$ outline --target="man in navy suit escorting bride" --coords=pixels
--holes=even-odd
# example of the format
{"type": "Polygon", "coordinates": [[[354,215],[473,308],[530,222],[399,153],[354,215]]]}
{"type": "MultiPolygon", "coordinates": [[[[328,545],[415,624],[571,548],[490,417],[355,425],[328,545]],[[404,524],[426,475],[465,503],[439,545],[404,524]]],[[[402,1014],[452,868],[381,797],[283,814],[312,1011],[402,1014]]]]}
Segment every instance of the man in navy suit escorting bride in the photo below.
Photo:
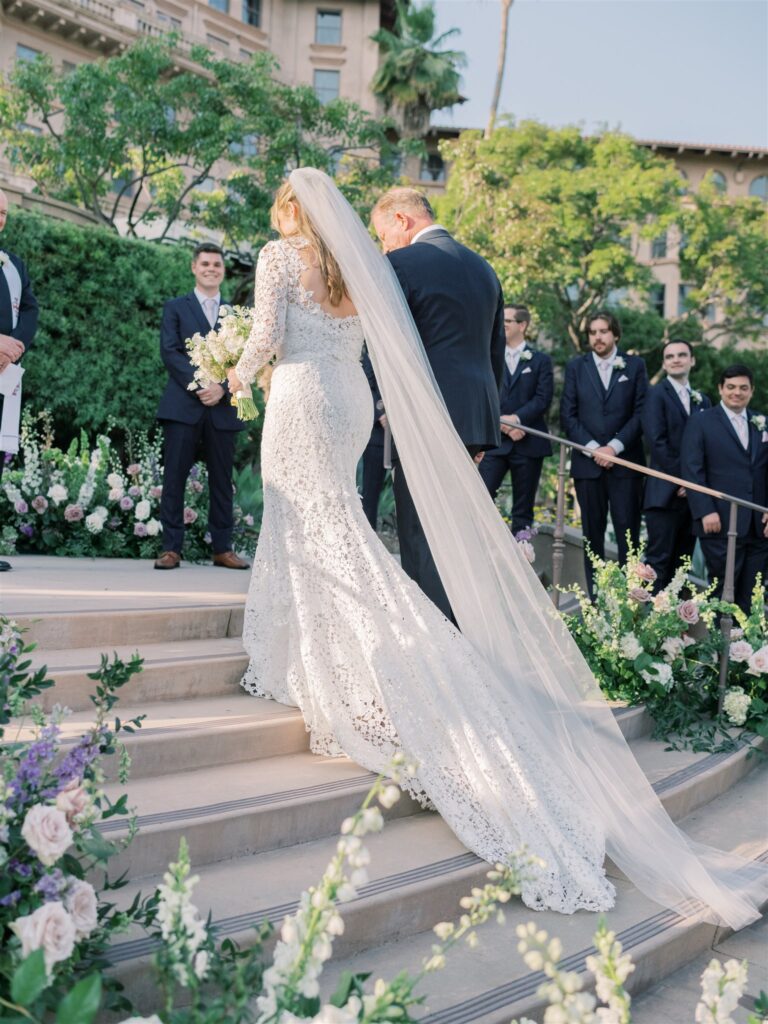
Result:
{"type": "Polygon", "coordinates": [[[160,515],[163,531],[163,551],[154,564],[156,569],[169,570],[179,567],[184,537],[184,493],[187,479],[201,445],[208,472],[209,492],[209,530],[212,541],[214,564],[225,568],[246,569],[250,566],[231,549],[234,518],[232,476],[236,436],[246,425],[237,418],[226,383],[213,383],[192,392],[188,388],[195,371],[184,343],[196,333],[206,334],[217,325],[221,303],[220,287],[226,273],[222,251],[216,244],[204,243],[195,248],[191,269],[195,280],[194,291],[165,303],[161,327],[161,356],[170,376],[160,401],[157,415],[164,429],[164,471],[160,515]]]}
{"type": "MultiPolygon", "coordinates": [[[[396,188],[383,195],[372,211],[372,223],[401,285],[453,425],[470,454],[479,461],[484,451],[498,447],[500,440],[499,392],[503,376],[505,344],[502,289],[494,271],[484,259],[452,238],[446,229],[436,223],[427,197],[413,188],[396,188]]],[[[453,616],[400,465],[395,463],[393,481],[402,567],[449,619],[453,616]]]]}
{"type": "Polygon", "coordinates": [[[530,348],[524,336],[530,322],[530,314],[526,306],[512,305],[504,309],[504,324],[506,343],[504,376],[500,398],[502,441],[500,447],[487,452],[480,464],[480,473],[494,500],[507,471],[511,472],[513,497],[511,530],[514,534],[533,525],[535,499],[544,458],[553,452],[549,441],[526,433],[514,425],[521,424],[548,433],[546,418],[553,396],[553,372],[550,356],[530,348]]]}

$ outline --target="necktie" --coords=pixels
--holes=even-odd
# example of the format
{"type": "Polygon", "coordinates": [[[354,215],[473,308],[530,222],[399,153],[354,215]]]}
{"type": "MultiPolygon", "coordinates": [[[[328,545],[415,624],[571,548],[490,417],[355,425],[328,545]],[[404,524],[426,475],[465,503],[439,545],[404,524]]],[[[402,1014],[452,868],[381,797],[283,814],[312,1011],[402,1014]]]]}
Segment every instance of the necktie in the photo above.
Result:
{"type": "Polygon", "coordinates": [[[600,365],[600,370],[603,386],[607,390],[609,386],[612,370],[612,366],[609,360],[601,360],[600,365]]]}
{"type": "Polygon", "coordinates": [[[686,387],[679,390],[679,394],[683,405],[685,409],[686,413],[690,415],[690,390],[686,387]]]}
{"type": "Polygon", "coordinates": [[[211,327],[213,328],[215,325],[217,317],[217,303],[215,299],[211,298],[206,298],[203,303],[205,313],[211,327]]]}
{"type": "Polygon", "coordinates": [[[743,417],[739,416],[732,417],[732,421],[742,445],[745,450],[748,448],[749,440],[747,423],[743,417]]]}

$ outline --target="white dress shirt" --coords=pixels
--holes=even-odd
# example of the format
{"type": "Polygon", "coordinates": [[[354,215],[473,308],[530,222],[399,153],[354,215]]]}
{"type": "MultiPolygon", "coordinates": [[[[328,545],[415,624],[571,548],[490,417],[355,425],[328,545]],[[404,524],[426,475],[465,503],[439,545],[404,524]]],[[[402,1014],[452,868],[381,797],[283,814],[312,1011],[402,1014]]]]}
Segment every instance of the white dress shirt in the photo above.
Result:
{"type": "Polygon", "coordinates": [[[419,230],[412,238],[410,244],[413,244],[422,238],[426,233],[438,230],[447,231],[441,224],[433,223],[419,230]]]}

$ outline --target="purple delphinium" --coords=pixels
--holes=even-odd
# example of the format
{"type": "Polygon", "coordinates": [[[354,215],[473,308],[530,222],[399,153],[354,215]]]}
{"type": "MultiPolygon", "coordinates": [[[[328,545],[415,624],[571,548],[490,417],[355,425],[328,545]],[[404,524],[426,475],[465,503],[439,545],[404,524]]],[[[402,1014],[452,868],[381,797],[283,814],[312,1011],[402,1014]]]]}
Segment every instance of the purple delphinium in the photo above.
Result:
{"type": "Polygon", "coordinates": [[[30,524],[22,524],[19,529],[19,533],[28,538],[34,536],[35,531],[33,526],[30,524]]]}
{"type": "Polygon", "coordinates": [[[102,726],[97,732],[88,734],[82,737],[75,747],[70,750],[56,768],[54,774],[59,784],[52,796],[74,779],[83,779],[87,769],[98,756],[108,731],[107,726],[102,726]]]}
{"type": "Polygon", "coordinates": [[[55,869],[51,873],[47,873],[41,876],[35,885],[34,890],[42,895],[45,902],[50,902],[60,899],[62,891],[66,884],[65,877],[60,869],[55,869]]]}
{"type": "Polygon", "coordinates": [[[0,899],[0,906],[5,907],[13,907],[20,901],[22,894],[20,890],[15,890],[0,899]]]}
{"type": "Polygon", "coordinates": [[[23,863],[15,858],[13,858],[7,862],[7,869],[9,873],[14,873],[20,877],[26,879],[31,877],[32,873],[32,869],[31,865],[23,863]]]}
{"type": "Polygon", "coordinates": [[[10,787],[16,798],[21,807],[37,798],[36,791],[39,787],[45,770],[56,757],[60,727],[55,723],[50,723],[44,727],[38,738],[28,746],[18,765],[15,777],[11,780],[10,787]]]}

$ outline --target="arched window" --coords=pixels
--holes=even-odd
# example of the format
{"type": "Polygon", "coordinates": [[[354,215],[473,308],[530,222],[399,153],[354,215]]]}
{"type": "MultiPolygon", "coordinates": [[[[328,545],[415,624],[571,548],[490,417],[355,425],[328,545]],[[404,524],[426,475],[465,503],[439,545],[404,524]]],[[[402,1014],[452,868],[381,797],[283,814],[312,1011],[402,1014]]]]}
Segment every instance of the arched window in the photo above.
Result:
{"type": "Polygon", "coordinates": [[[749,189],[749,194],[752,196],[756,196],[768,202],[768,175],[762,175],[755,178],[751,183],[749,189]]]}
{"type": "Polygon", "coordinates": [[[719,193],[724,194],[727,192],[727,181],[725,176],[720,170],[713,170],[709,176],[712,183],[719,193]]]}

